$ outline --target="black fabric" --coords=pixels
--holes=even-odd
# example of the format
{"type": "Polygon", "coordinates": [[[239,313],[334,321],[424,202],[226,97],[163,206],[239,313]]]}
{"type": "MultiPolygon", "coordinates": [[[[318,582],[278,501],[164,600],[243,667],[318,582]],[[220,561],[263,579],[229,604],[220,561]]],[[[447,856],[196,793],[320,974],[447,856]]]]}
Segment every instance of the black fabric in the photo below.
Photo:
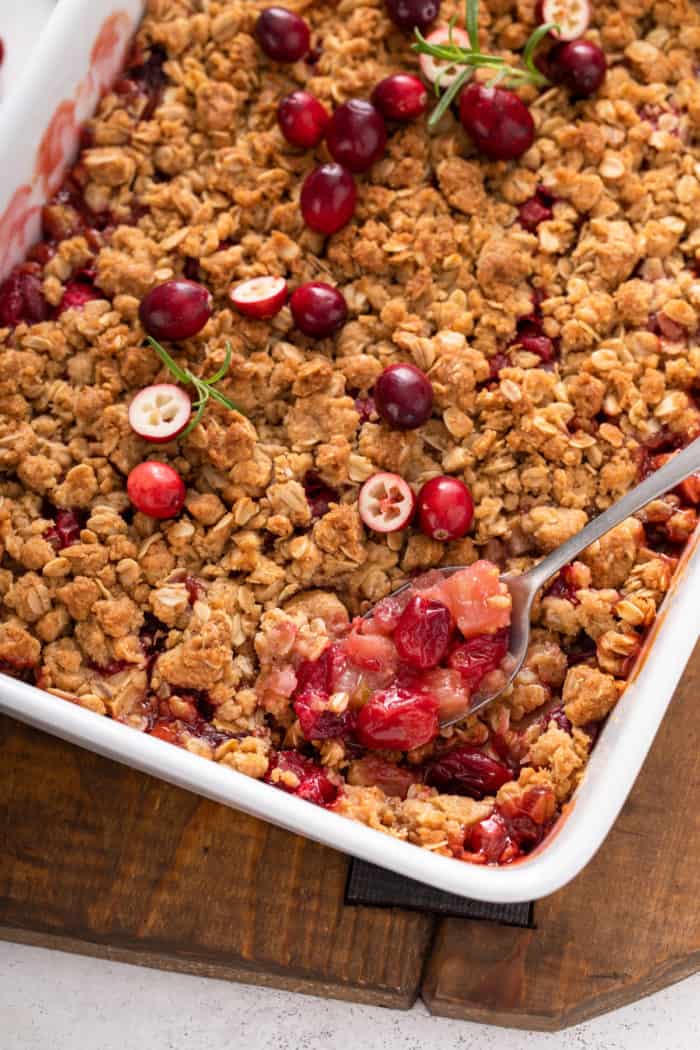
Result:
{"type": "Polygon", "coordinates": [[[487,920],[522,927],[532,926],[532,902],[497,904],[475,901],[442,891],[360,860],[352,860],[346,890],[346,904],[406,908],[446,916],[487,920]]]}

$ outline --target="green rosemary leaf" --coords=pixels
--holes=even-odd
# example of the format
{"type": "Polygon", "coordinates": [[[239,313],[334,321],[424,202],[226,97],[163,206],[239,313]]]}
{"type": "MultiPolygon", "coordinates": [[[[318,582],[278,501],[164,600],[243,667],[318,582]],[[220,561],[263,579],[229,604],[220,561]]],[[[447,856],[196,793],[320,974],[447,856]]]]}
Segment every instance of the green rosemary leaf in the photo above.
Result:
{"type": "Polygon", "coordinates": [[[229,369],[232,357],[232,350],[230,342],[227,341],[224,362],[220,369],[206,380],[206,383],[213,384],[221,380],[227,373],[229,369]]]}
{"type": "Polygon", "coordinates": [[[187,425],[179,435],[180,439],[190,433],[200,422],[204,413],[208,399],[207,397],[195,402],[196,411],[191,417],[187,425]]]}
{"type": "Polygon", "coordinates": [[[540,82],[545,84],[549,81],[537,68],[534,63],[535,52],[543,40],[549,33],[553,29],[560,29],[556,23],[546,23],[537,27],[530,36],[525,46],[522,57],[523,63],[534,77],[539,79],[540,82]]]}
{"type": "Polygon", "coordinates": [[[152,337],[148,335],[147,341],[172,374],[183,383],[189,383],[188,374],[184,370],[180,368],[165,348],[152,337]]]}
{"type": "Polygon", "coordinates": [[[431,129],[439,122],[462,88],[473,74],[471,68],[465,68],[458,77],[447,89],[429,119],[428,125],[431,129]]]}
{"type": "Polygon", "coordinates": [[[478,28],[478,0],[466,0],[465,26],[470,40],[471,46],[473,51],[478,51],[479,47],[478,28]]]}
{"type": "Polygon", "coordinates": [[[230,410],[239,412],[240,414],[245,415],[245,413],[230,399],[215,388],[209,388],[208,390],[209,396],[230,410]]]}

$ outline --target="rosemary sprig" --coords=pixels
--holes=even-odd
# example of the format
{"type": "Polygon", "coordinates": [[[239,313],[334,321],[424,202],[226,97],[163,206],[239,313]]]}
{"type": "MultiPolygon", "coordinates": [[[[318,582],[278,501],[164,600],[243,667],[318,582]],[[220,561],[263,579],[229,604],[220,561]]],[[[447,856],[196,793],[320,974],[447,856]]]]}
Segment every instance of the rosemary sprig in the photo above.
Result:
{"type": "MultiPolygon", "coordinates": [[[[477,68],[487,68],[493,71],[492,80],[509,84],[515,87],[525,83],[531,83],[538,87],[547,87],[551,83],[537,68],[534,62],[535,53],[541,42],[550,31],[559,27],[554,23],[548,23],[538,26],[529,37],[522,55],[523,67],[512,66],[501,56],[487,54],[479,50],[478,29],[478,0],[466,0],[465,25],[470,44],[469,48],[461,46],[454,41],[452,32],[455,22],[455,17],[449,22],[450,34],[448,42],[441,44],[430,44],[417,28],[415,32],[416,39],[411,49],[418,54],[426,54],[450,64],[465,67],[457,78],[445,91],[427,123],[432,128],[437,124],[477,68]]],[[[440,95],[440,79],[435,85],[436,93],[440,95]]]]}
{"type": "Polygon", "coordinates": [[[181,384],[195,386],[196,396],[193,402],[193,414],[188,424],[179,436],[183,437],[192,431],[200,422],[210,397],[229,409],[245,415],[242,409],[227,397],[215,388],[215,384],[221,380],[228,372],[232,356],[232,351],[230,343],[226,343],[226,349],[224,363],[218,371],[207,379],[202,379],[196,376],[187,369],[181,368],[164,347],[149,335],[146,340],[154,350],[162,362],[181,384]]]}

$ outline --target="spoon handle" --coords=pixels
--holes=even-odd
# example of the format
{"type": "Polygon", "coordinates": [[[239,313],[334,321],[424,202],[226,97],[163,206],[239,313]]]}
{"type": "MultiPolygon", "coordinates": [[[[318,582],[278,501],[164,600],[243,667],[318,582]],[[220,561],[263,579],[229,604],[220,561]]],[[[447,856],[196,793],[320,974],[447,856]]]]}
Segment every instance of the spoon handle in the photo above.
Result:
{"type": "Polygon", "coordinates": [[[688,447],[672,456],[668,462],[649,476],[608,509],[588,523],[583,529],[561,545],[526,574],[539,587],[570,562],[582,551],[617,525],[655,499],[663,495],[694,473],[700,471],[700,438],[696,438],[688,447]]]}

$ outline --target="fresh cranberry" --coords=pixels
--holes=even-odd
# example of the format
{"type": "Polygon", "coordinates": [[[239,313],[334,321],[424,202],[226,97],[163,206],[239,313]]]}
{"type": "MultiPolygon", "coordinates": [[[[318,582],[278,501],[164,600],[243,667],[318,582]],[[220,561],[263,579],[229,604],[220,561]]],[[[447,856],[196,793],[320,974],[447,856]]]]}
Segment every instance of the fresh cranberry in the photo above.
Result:
{"type": "Polygon", "coordinates": [[[279,62],[292,63],[298,61],[308,52],[310,44],[310,31],[307,23],[297,14],[283,7],[274,6],[263,10],[257,20],[255,27],[255,35],[262,50],[272,59],[279,62]]]}
{"type": "Polygon", "coordinates": [[[86,281],[76,280],[69,280],[66,285],[63,295],[57,310],[59,316],[65,311],[69,309],[81,309],[86,303],[94,300],[103,299],[104,295],[96,289],[92,283],[86,281]]]}
{"type": "Polygon", "coordinates": [[[564,85],[574,96],[587,97],[595,93],[604,81],[607,69],[607,63],[605,55],[601,48],[590,40],[580,39],[556,45],[547,56],[546,65],[548,77],[555,83],[564,85]]]}
{"type": "Polygon", "coordinates": [[[375,692],[360,711],[357,720],[357,738],[363,746],[375,749],[411,750],[431,741],[438,733],[438,701],[428,693],[408,690],[392,684],[388,689],[375,692]]]}
{"type": "Polygon", "coordinates": [[[272,758],[265,778],[265,782],[303,799],[322,806],[330,806],[335,802],[339,794],[339,787],[332,782],[323,768],[317,765],[310,759],[293,750],[284,750],[276,753],[272,758]],[[277,778],[273,775],[277,769],[282,774],[291,774],[297,783],[289,783],[282,777],[277,778]]]}
{"type": "Polygon", "coordinates": [[[212,298],[208,290],[201,284],[182,278],[175,278],[156,286],[145,296],[140,305],[139,316],[142,324],[147,333],[156,339],[180,340],[189,338],[197,334],[208,321],[212,313],[212,298]]]}
{"type": "Polygon", "coordinates": [[[316,232],[328,235],[335,233],[348,223],[354,215],[357,197],[357,190],[352,174],[339,164],[329,163],[316,168],[306,177],[301,191],[300,204],[303,217],[306,225],[316,232]]]}
{"type": "Polygon", "coordinates": [[[443,541],[462,538],[471,527],[474,513],[474,504],[468,487],[459,479],[448,476],[439,476],[428,481],[421,489],[418,498],[418,509],[420,529],[427,535],[435,539],[443,541]]]}
{"type": "Polygon", "coordinates": [[[453,628],[453,621],[449,609],[441,602],[428,599],[416,594],[409,601],[397,625],[394,635],[394,642],[398,651],[400,658],[413,667],[424,669],[435,668],[446,654],[453,628]]]}
{"type": "Polygon", "coordinates": [[[326,109],[320,101],[308,91],[298,90],[284,97],[279,104],[277,113],[279,125],[284,136],[289,143],[297,147],[311,149],[318,145],[323,138],[330,118],[326,109]]]}
{"type": "Polygon", "coordinates": [[[374,105],[387,120],[402,121],[409,121],[417,118],[426,112],[428,104],[428,93],[424,84],[418,76],[408,73],[396,73],[385,78],[377,84],[372,93],[371,100],[374,105]]]}
{"type": "Polygon", "coordinates": [[[138,511],[152,518],[165,519],[175,517],[183,508],[186,492],[184,482],[178,473],[169,465],[158,461],[145,461],[134,468],[130,473],[127,480],[127,491],[130,501],[138,511]]]}
{"type": "Polygon", "coordinates": [[[475,691],[486,674],[500,667],[508,651],[508,631],[504,630],[492,634],[476,636],[455,646],[451,651],[448,660],[448,666],[460,671],[463,679],[471,691],[475,691]]]}
{"type": "Polygon", "coordinates": [[[0,327],[14,327],[21,323],[32,325],[47,320],[51,317],[51,308],[44,298],[39,267],[34,264],[22,264],[15,268],[0,286],[0,327]]]}
{"type": "Polygon", "coordinates": [[[408,363],[397,363],[386,368],[379,377],[375,385],[374,394],[375,405],[379,414],[389,425],[402,429],[414,429],[424,424],[431,417],[433,404],[433,392],[432,385],[426,375],[417,367],[408,363]]]}
{"type": "Polygon", "coordinates": [[[303,483],[306,497],[313,518],[321,517],[327,513],[330,508],[330,503],[339,503],[339,496],[338,492],[326,484],[316,472],[310,471],[305,475],[303,483]]]}
{"type": "Polygon", "coordinates": [[[57,510],[54,517],[55,524],[47,529],[42,537],[57,550],[61,550],[75,543],[79,542],[81,529],[79,514],[77,510],[57,510]]]}
{"type": "Polygon", "coordinates": [[[392,21],[401,29],[411,32],[416,28],[423,32],[433,23],[440,13],[441,0],[385,0],[388,14],[392,21]]]}
{"type": "Polygon", "coordinates": [[[534,139],[535,125],[530,111],[517,95],[505,88],[493,87],[478,83],[471,83],[461,93],[459,103],[460,119],[465,129],[469,133],[478,149],[493,160],[509,160],[519,157],[529,149],[534,139]]]}
{"type": "Polygon", "coordinates": [[[322,282],[309,282],[298,287],[291,296],[289,303],[295,325],[306,335],[317,338],[328,337],[344,324],[347,317],[347,306],[344,296],[337,288],[322,282]]]}
{"type": "Polygon", "coordinates": [[[425,777],[426,783],[444,793],[462,795],[478,799],[495,794],[502,785],[513,779],[513,774],[509,768],[475,748],[465,745],[460,745],[427,764],[425,777]]]}
{"type": "Polygon", "coordinates": [[[369,101],[358,99],[351,99],[336,109],[329,122],[326,132],[326,140],[329,151],[335,160],[351,172],[360,173],[367,171],[384,153],[387,135],[384,120],[378,109],[369,101]]]}
{"type": "Polygon", "coordinates": [[[591,13],[589,0],[537,0],[535,7],[535,17],[540,24],[555,23],[559,30],[551,29],[548,35],[554,40],[575,40],[584,34],[590,23],[591,13]]]}

